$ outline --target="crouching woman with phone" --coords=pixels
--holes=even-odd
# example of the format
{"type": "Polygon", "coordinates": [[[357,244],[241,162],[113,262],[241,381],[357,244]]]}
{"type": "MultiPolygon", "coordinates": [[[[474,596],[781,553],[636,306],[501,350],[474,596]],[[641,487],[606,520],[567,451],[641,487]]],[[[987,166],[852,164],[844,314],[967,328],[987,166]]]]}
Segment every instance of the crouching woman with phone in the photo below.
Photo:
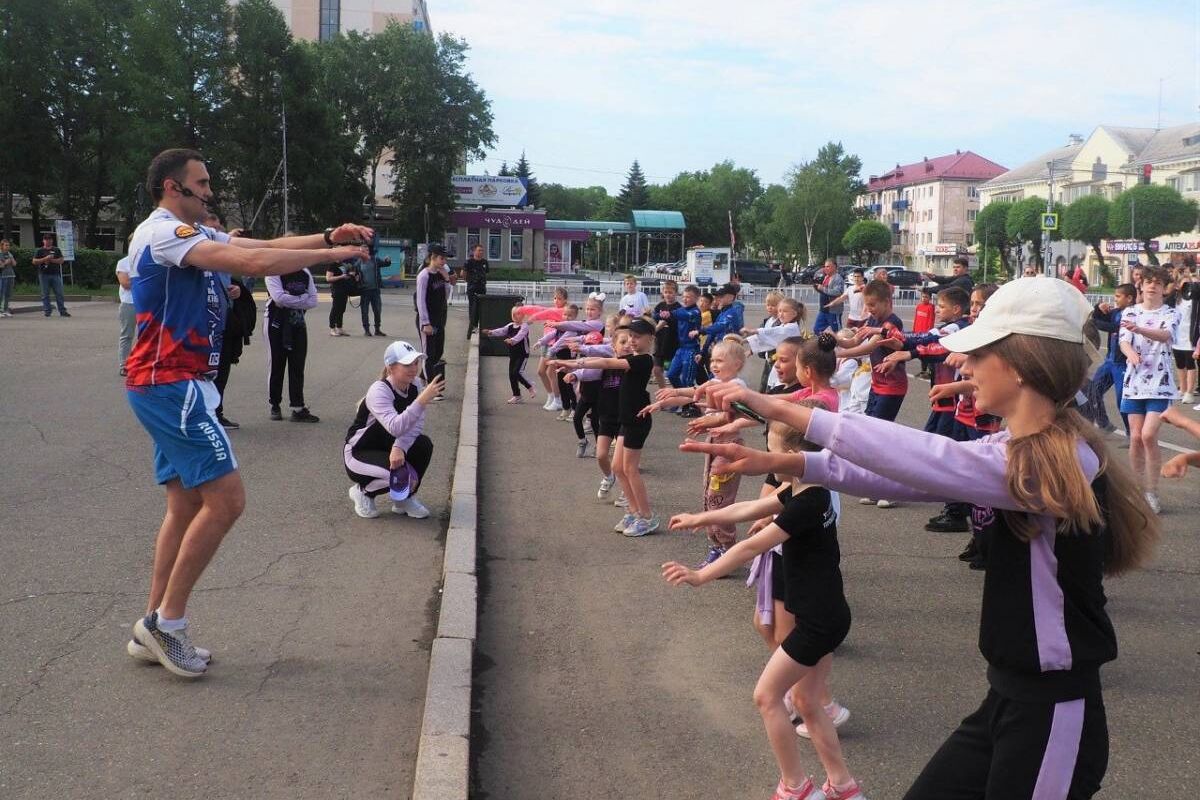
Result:
{"type": "Polygon", "coordinates": [[[359,517],[373,518],[379,515],[374,499],[389,490],[394,472],[409,466],[405,500],[393,502],[392,512],[420,519],[428,517],[430,512],[415,496],[432,457],[433,447],[431,439],[423,433],[426,408],[443,389],[444,381],[439,375],[423,387],[419,379],[425,355],[407,342],[395,341],[385,351],[383,371],[379,379],[370,386],[360,403],[354,420],[347,432],[344,449],[344,461],[347,473],[353,482],[348,492],[359,517]]]}

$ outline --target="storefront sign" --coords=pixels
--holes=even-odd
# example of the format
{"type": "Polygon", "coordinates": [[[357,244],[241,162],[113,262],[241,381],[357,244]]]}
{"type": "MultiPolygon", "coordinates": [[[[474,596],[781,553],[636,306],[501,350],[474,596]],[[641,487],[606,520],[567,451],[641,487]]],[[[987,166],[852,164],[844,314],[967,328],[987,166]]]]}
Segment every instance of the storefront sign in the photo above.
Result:
{"type": "Polygon", "coordinates": [[[457,211],[451,212],[451,227],[510,228],[543,230],[545,226],[545,213],[513,210],[493,210],[489,211],[457,211]]]}
{"type": "Polygon", "coordinates": [[[456,175],[452,177],[452,184],[456,197],[456,204],[463,206],[479,205],[484,206],[519,206],[525,204],[527,197],[527,188],[525,179],[512,176],[498,176],[456,175]]]}
{"type": "Polygon", "coordinates": [[[1172,242],[1163,242],[1159,250],[1165,252],[1200,252],[1200,241],[1170,241],[1172,242]]]}
{"type": "Polygon", "coordinates": [[[922,248],[918,250],[918,255],[925,256],[955,256],[964,250],[958,243],[938,243],[930,247],[922,248]]]}
{"type": "MultiPolygon", "coordinates": [[[[1106,251],[1110,253],[1122,253],[1141,252],[1145,246],[1141,240],[1127,239],[1123,240],[1110,240],[1106,241],[1106,251]]],[[[1150,245],[1150,250],[1156,252],[1160,249],[1158,240],[1151,240],[1150,245]]]]}

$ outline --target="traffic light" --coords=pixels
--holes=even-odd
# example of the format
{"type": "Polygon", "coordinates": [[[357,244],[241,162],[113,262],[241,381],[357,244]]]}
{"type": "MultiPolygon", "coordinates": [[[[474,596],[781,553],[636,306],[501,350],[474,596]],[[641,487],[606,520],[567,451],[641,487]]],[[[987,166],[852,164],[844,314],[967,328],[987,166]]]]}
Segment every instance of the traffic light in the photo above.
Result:
{"type": "Polygon", "coordinates": [[[1142,169],[1141,184],[1150,184],[1151,180],[1152,168],[1152,164],[1144,164],[1142,169]]]}

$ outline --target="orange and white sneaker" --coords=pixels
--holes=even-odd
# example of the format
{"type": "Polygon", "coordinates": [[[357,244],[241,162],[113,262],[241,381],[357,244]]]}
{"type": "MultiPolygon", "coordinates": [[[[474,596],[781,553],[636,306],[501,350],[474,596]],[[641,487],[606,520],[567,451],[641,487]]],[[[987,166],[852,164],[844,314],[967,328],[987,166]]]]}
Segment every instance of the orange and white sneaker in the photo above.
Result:
{"type": "Polygon", "coordinates": [[[803,784],[799,787],[788,787],[782,778],[770,800],[827,800],[826,794],[815,786],[810,778],[806,778],[803,784]]]}
{"type": "Polygon", "coordinates": [[[822,788],[823,796],[828,800],[867,800],[856,780],[851,779],[851,783],[848,787],[838,790],[827,780],[822,788]]]}

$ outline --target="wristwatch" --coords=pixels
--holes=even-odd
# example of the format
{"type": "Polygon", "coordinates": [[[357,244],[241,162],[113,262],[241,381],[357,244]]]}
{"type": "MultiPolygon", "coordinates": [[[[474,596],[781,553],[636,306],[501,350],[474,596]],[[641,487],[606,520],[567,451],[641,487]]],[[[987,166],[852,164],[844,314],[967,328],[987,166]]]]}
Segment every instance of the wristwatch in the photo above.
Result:
{"type": "Polygon", "coordinates": [[[331,237],[332,232],[336,229],[329,227],[324,230],[323,234],[324,240],[327,246],[333,248],[335,245],[331,237]]]}

